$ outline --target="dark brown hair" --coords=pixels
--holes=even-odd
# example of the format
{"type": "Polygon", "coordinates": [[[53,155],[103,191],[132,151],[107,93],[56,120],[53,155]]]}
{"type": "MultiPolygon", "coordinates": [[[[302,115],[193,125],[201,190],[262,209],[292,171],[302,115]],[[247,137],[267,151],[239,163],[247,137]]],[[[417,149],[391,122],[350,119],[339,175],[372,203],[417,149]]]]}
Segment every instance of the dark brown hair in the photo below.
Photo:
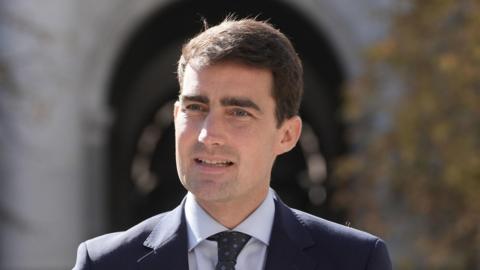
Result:
{"type": "Polygon", "coordinates": [[[218,25],[208,28],[193,38],[183,46],[177,72],[180,88],[182,88],[184,72],[187,64],[199,68],[224,61],[233,61],[255,67],[269,69],[272,73],[274,82],[272,94],[276,104],[275,111],[278,127],[285,120],[298,114],[301,99],[303,91],[303,70],[301,62],[291,43],[287,37],[269,23],[252,19],[243,19],[237,20],[228,18],[218,25]]]}

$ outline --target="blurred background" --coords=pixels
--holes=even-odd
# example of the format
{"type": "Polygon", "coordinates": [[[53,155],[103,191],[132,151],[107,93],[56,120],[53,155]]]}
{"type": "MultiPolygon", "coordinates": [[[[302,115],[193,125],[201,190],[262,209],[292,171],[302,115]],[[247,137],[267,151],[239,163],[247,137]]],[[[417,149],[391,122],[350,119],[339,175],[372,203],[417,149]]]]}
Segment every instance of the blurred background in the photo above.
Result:
{"type": "Polygon", "coordinates": [[[391,0],[282,0],[248,1],[214,0],[195,1],[179,0],[0,0],[0,269],[13,270],[70,269],[74,264],[77,244],[102,233],[125,229],[145,218],[178,205],[185,193],[178,181],[175,168],[172,105],[178,92],[175,71],[182,43],[203,28],[202,19],[214,25],[230,13],[267,19],[291,38],[305,64],[305,92],[301,112],[305,127],[300,141],[292,151],[278,158],[272,174],[272,186],[289,205],[339,223],[374,233],[387,241],[395,269],[480,269],[480,0],[397,1],[391,0]]]}

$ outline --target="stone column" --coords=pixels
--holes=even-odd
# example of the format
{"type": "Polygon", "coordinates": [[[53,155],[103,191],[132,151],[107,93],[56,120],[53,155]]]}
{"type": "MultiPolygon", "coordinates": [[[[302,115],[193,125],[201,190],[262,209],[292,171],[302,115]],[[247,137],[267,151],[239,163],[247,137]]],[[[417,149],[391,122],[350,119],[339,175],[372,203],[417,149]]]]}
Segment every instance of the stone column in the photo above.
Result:
{"type": "Polygon", "coordinates": [[[69,0],[13,1],[0,1],[0,170],[0,237],[0,269],[68,269],[72,267],[75,257],[74,251],[78,243],[73,240],[84,238],[86,234],[84,202],[89,195],[84,187],[84,174],[86,170],[82,145],[82,122],[79,116],[78,91],[74,75],[77,69],[74,48],[74,35],[69,28],[69,19],[73,11],[69,0]]]}

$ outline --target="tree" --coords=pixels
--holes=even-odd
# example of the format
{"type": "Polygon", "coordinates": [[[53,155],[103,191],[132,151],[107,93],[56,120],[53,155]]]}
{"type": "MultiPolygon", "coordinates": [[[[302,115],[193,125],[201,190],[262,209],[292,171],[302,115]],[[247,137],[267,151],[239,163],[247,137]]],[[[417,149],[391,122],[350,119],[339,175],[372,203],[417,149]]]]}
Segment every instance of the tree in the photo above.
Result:
{"type": "Polygon", "coordinates": [[[395,15],[389,37],[382,41],[369,52],[368,71],[347,90],[345,116],[351,125],[353,150],[352,155],[338,162],[337,181],[344,191],[336,198],[338,203],[349,208],[352,220],[355,225],[379,234],[387,238],[404,230],[414,237],[410,240],[411,253],[418,256],[396,258],[398,268],[447,269],[480,269],[480,4],[480,0],[449,0],[427,1],[416,0],[402,3],[401,11],[395,15]]]}

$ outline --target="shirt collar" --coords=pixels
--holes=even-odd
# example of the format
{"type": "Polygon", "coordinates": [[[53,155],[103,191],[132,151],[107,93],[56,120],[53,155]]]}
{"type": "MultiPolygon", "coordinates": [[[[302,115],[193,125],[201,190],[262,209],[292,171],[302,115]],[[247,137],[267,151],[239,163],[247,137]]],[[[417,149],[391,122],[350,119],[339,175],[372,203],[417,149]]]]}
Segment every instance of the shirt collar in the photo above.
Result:
{"type": "MultiPolygon", "coordinates": [[[[197,203],[192,193],[188,192],[185,204],[185,215],[187,224],[188,238],[188,248],[190,252],[193,249],[202,241],[212,235],[229,229],[216,221],[197,203]]],[[[251,214],[241,223],[233,229],[240,232],[245,233],[262,242],[266,245],[268,245],[274,218],[275,207],[273,197],[274,199],[273,191],[270,189],[266,197],[256,210],[251,214]]]]}

